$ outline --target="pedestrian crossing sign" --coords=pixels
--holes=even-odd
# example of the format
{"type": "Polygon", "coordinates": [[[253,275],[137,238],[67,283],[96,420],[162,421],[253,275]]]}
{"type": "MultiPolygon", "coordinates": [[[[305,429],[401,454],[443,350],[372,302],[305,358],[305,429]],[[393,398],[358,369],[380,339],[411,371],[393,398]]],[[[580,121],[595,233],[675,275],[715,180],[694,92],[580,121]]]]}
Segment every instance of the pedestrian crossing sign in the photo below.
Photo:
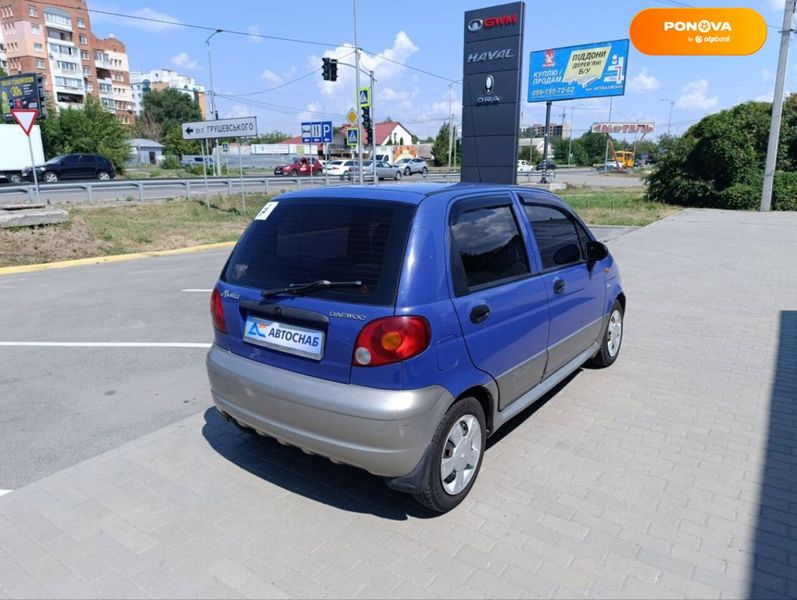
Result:
{"type": "Polygon", "coordinates": [[[347,131],[347,146],[357,146],[359,142],[359,129],[349,128],[347,131]]]}
{"type": "Polygon", "coordinates": [[[360,107],[371,107],[371,88],[360,88],[359,93],[359,103],[360,107]]]}

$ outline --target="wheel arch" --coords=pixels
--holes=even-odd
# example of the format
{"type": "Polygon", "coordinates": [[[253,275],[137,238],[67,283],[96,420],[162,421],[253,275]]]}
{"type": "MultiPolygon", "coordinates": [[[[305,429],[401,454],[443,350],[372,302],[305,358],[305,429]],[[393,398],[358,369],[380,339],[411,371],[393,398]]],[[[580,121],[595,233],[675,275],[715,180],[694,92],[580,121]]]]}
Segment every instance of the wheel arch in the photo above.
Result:
{"type": "Polygon", "coordinates": [[[482,407],[484,413],[488,437],[493,431],[495,401],[494,394],[483,385],[474,385],[460,393],[451,404],[449,408],[461,400],[468,397],[472,397],[477,400],[482,407]]]}

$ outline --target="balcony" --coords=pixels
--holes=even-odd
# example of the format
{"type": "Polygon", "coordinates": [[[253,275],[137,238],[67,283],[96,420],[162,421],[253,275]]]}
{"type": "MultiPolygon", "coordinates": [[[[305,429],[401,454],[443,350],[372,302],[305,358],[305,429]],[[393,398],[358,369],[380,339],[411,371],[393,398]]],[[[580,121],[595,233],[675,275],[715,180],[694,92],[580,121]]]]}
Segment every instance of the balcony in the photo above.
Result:
{"type": "Polygon", "coordinates": [[[72,24],[70,18],[63,16],[54,14],[49,12],[44,12],[44,19],[47,26],[72,33],[72,24]]]}

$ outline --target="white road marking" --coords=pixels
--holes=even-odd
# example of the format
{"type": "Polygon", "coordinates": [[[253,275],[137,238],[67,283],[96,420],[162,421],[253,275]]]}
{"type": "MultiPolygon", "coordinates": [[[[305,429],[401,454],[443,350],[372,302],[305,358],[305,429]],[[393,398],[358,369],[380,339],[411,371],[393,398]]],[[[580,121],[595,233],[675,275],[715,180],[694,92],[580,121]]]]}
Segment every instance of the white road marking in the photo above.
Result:
{"type": "Polygon", "coordinates": [[[210,289],[198,289],[191,288],[187,289],[182,289],[181,292],[196,293],[210,293],[214,290],[210,289]]]}
{"type": "Polygon", "coordinates": [[[14,491],[13,490],[1,489],[0,490],[0,497],[10,493],[14,491]]]}
{"type": "Polygon", "coordinates": [[[167,342],[163,343],[157,342],[45,342],[11,341],[0,341],[0,347],[78,347],[101,348],[208,348],[212,345],[209,343],[171,343],[167,342]]]}

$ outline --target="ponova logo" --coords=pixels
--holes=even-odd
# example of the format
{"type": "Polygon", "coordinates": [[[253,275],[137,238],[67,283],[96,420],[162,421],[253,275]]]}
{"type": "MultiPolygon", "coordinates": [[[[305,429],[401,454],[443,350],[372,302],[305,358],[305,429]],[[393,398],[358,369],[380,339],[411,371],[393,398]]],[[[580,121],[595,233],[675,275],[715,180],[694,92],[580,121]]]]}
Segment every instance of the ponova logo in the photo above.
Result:
{"type": "Polygon", "coordinates": [[[637,50],[645,54],[673,56],[712,55],[737,56],[750,55],[761,49],[767,39],[768,29],[763,16],[752,8],[652,8],[641,11],[633,18],[630,28],[630,38],[637,50]]]}
{"type": "Polygon", "coordinates": [[[734,31],[731,25],[728,21],[718,22],[713,22],[706,20],[702,20],[698,22],[674,21],[665,21],[663,25],[664,31],[675,31],[679,32],[692,31],[696,32],[699,31],[703,33],[715,32],[734,31]]]}

